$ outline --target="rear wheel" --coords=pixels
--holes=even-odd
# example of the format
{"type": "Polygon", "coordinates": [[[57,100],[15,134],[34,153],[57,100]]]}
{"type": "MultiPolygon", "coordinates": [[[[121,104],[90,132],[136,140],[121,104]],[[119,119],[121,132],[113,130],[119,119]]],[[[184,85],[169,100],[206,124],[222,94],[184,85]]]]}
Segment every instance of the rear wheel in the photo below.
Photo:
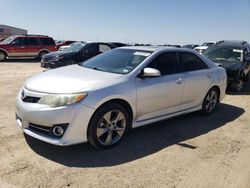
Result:
{"type": "Polygon", "coordinates": [[[6,60],[7,55],[6,54],[5,52],[1,51],[0,52],[0,62],[6,60]]]}
{"type": "Polygon", "coordinates": [[[40,60],[41,60],[43,56],[49,53],[48,51],[44,51],[40,52],[37,58],[40,60]]]}
{"type": "Polygon", "coordinates": [[[213,88],[209,90],[203,102],[202,107],[202,112],[205,114],[211,114],[215,109],[217,105],[218,101],[219,93],[217,89],[215,88],[213,88]]]}
{"type": "Polygon", "coordinates": [[[119,143],[126,134],[130,123],[128,114],[124,107],[119,104],[115,103],[111,103],[104,106],[97,110],[91,119],[90,123],[89,124],[87,136],[88,137],[88,141],[95,147],[101,149],[109,148],[119,143]]]}

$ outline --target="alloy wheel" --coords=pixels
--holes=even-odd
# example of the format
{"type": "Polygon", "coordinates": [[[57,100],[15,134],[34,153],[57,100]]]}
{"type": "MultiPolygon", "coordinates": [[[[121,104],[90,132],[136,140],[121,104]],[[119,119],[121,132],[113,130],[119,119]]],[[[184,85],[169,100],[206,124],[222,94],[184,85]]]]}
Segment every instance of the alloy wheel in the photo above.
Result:
{"type": "Polygon", "coordinates": [[[205,105],[205,110],[208,112],[206,113],[211,113],[215,108],[218,100],[218,96],[216,91],[215,90],[211,90],[208,94],[206,98],[205,105]]]}
{"type": "Polygon", "coordinates": [[[117,142],[121,139],[125,131],[126,125],[126,120],[125,116],[121,111],[117,110],[114,110],[107,112],[100,120],[97,126],[96,132],[98,141],[103,145],[107,145],[106,146],[115,144],[117,142]]]}

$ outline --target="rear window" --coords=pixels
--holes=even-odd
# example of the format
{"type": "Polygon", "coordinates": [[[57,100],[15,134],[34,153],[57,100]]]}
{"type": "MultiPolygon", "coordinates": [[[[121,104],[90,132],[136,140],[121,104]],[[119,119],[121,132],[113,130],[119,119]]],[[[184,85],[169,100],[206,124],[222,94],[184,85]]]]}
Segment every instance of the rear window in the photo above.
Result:
{"type": "Polygon", "coordinates": [[[40,40],[43,46],[44,45],[49,45],[47,46],[51,45],[55,45],[55,43],[53,39],[51,38],[40,38],[40,40]]]}

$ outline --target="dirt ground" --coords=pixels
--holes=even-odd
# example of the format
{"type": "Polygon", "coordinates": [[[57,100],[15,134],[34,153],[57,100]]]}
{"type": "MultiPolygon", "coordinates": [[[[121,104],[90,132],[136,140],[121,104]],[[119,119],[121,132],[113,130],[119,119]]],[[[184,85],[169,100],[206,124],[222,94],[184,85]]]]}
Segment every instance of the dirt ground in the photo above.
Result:
{"type": "Polygon", "coordinates": [[[228,94],[215,113],[209,116],[204,116],[199,113],[194,113],[136,129],[130,132],[124,141],[112,149],[100,151],[95,149],[88,144],[82,144],[66,147],[58,147],[50,145],[24,135],[15,123],[15,99],[17,92],[27,78],[42,71],[40,64],[29,60],[28,63],[11,61],[4,63],[0,63],[0,180],[0,188],[11,187],[123,187],[181,187],[185,188],[202,187],[213,188],[217,187],[230,188],[250,188],[250,84],[246,85],[245,90],[239,94],[228,94]]]}

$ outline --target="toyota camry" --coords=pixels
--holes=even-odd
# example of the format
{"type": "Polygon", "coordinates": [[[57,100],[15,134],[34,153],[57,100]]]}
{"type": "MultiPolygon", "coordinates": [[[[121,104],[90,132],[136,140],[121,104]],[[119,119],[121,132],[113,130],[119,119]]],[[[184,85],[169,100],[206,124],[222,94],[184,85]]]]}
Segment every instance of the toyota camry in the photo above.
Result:
{"type": "Polygon", "coordinates": [[[201,111],[205,114],[211,114],[215,110],[218,103],[224,98],[227,81],[227,76],[224,69],[216,65],[210,60],[196,52],[192,50],[181,48],[163,47],[122,47],[101,54],[82,63],[47,71],[34,76],[27,80],[23,87],[19,92],[16,99],[16,118],[17,124],[26,134],[50,144],[65,146],[84,142],[88,142],[97,148],[108,148],[114,146],[122,140],[130,129],[184,114],[196,111],[201,111]]]}

